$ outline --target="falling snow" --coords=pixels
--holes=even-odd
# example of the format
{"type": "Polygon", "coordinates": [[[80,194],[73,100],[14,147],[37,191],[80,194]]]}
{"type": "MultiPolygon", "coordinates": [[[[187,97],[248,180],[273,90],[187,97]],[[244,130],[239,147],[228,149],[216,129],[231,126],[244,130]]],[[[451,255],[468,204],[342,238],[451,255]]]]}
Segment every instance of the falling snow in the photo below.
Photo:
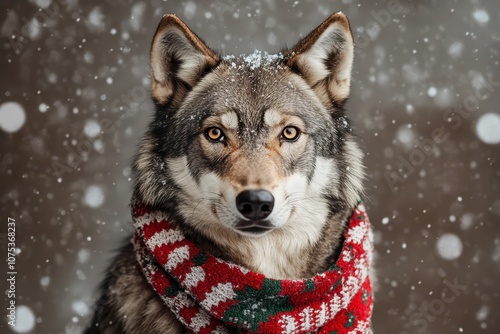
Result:
{"type": "Polygon", "coordinates": [[[90,312],[90,309],[88,305],[84,302],[80,300],[79,300],[72,302],[72,310],[80,316],[83,317],[87,316],[90,312]]]}
{"type": "Polygon", "coordinates": [[[96,120],[91,119],[86,121],[84,127],[84,134],[90,138],[94,138],[98,136],[101,132],[101,128],[99,124],[96,120]]]}
{"type": "Polygon", "coordinates": [[[184,13],[185,17],[189,20],[193,18],[196,13],[197,8],[196,4],[192,1],[187,1],[184,7],[184,13]]]}
{"type": "Polygon", "coordinates": [[[104,200],[104,196],[103,192],[102,187],[94,185],[92,185],[87,188],[85,192],[84,199],[84,203],[88,206],[92,208],[97,208],[101,206],[103,204],[104,200]]]}
{"type": "Polygon", "coordinates": [[[455,59],[459,59],[462,54],[464,48],[464,44],[462,42],[458,41],[454,42],[453,42],[448,49],[448,51],[449,55],[453,57],[455,59]]]}
{"type": "Polygon", "coordinates": [[[399,142],[408,147],[411,147],[415,139],[415,135],[413,130],[404,125],[405,126],[401,126],[397,133],[397,138],[399,142]]]}
{"type": "MultiPolygon", "coordinates": [[[[350,98],[345,107],[356,138],[361,142],[366,168],[365,199],[374,228],[378,277],[374,322],[375,333],[500,333],[500,306],[497,279],[500,275],[500,159],[500,47],[500,1],[407,1],[385,2],[290,0],[220,0],[212,1],[116,0],[95,2],[72,0],[5,1],[5,14],[0,20],[1,45],[0,128],[2,190],[0,204],[7,215],[17,220],[16,252],[19,265],[17,285],[17,325],[8,332],[81,334],[91,317],[96,289],[114,249],[131,234],[129,207],[133,176],[130,160],[155,108],[148,95],[151,88],[149,49],[153,34],[164,13],[175,13],[227,61],[233,71],[244,63],[255,71],[283,58],[282,50],[291,46],[332,12],[341,10],[348,15],[356,44],[350,98]],[[468,287],[441,311],[432,313],[448,283],[456,281],[468,287]],[[389,8],[389,4],[399,3],[405,8],[389,8]],[[234,55],[247,54],[238,61],[234,55]],[[427,328],[419,327],[425,319],[427,328]]],[[[0,332],[4,333],[5,318],[0,321],[0,332]]],[[[341,127],[346,119],[337,118],[341,127]]]]}
{"type": "Polygon", "coordinates": [[[17,333],[28,333],[32,331],[35,327],[35,315],[30,307],[23,305],[18,305],[16,311],[16,323],[15,327],[10,327],[17,333]]]}
{"type": "Polygon", "coordinates": [[[23,126],[26,120],[26,114],[23,108],[20,103],[14,102],[5,102],[0,105],[0,128],[4,131],[8,133],[13,133],[19,131],[23,126]]]}
{"type": "Polygon", "coordinates": [[[480,140],[487,144],[500,144],[500,114],[494,113],[487,113],[482,115],[477,122],[476,127],[476,133],[480,140]]]}
{"type": "Polygon", "coordinates": [[[105,16],[100,7],[95,7],[88,15],[88,17],[85,23],[90,31],[95,32],[97,33],[102,32],[105,30],[105,21],[104,23],[105,16]]]}
{"type": "Polygon", "coordinates": [[[463,249],[462,240],[456,235],[451,233],[447,233],[440,236],[436,244],[438,253],[443,259],[448,260],[454,260],[460,257],[462,253],[463,249]]]}
{"type": "Polygon", "coordinates": [[[43,103],[41,103],[38,108],[41,113],[43,113],[48,112],[46,111],[50,108],[49,107],[47,104],[43,103]]]}
{"type": "Polygon", "coordinates": [[[481,24],[485,24],[489,22],[490,18],[490,17],[487,11],[483,9],[478,9],[474,11],[473,16],[476,21],[481,24]]]}
{"type": "Polygon", "coordinates": [[[436,87],[432,86],[427,90],[427,92],[428,96],[433,97],[435,97],[437,95],[437,91],[436,87]]]}

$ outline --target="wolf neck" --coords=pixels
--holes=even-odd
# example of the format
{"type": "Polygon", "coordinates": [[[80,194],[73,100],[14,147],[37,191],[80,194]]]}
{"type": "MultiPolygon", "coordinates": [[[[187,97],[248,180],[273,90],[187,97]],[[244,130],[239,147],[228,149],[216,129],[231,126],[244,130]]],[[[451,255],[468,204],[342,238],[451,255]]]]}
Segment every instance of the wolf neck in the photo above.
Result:
{"type": "Polygon", "coordinates": [[[271,278],[282,279],[295,279],[308,278],[326,270],[335,260],[336,256],[335,252],[339,247],[346,220],[350,214],[346,213],[327,218],[323,222],[309,218],[302,217],[288,223],[296,226],[284,227],[282,231],[278,230],[262,237],[241,240],[240,245],[228,243],[225,247],[231,247],[233,251],[237,253],[239,248],[241,260],[244,265],[271,278]],[[298,224],[308,226],[308,230],[295,228],[298,224]],[[246,254],[241,251],[247,247],[246,254]]]}
{"type": "Polygon", "coordinates": [[[214,227],[208,234],[196,231],[186,223],[180,226],[189,237],[194,239],[201,249],[212,254],[248,268],[253,271],[261,273],[270,278],[281,279],[297,279],[308,278],[326,270],[334,263],[338,256],[346,223],[352,213],[352,208],[344,210],[328,217],[319,218],[313,215],[305,216],[298,216],[288,222],[286,226],[261,237],[252,238],[242,236],[223,227],[214,227]]]}

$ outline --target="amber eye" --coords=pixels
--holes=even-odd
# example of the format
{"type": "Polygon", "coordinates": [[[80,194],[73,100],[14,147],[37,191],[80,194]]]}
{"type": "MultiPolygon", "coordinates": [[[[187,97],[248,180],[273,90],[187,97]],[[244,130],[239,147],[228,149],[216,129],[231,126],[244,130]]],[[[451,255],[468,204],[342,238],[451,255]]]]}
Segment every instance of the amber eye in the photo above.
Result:
{"type": "Polygon", "coordinates": [[[214,127],[210,127],[205,131],[205,135],[210,141],[219,142],[224,140],[225,138],[224,134],[220,128],[214,127]]]}
{"type": "Polygon", "coordinates": [[[282,138],[285,140],[289,141],[293,141],[297,139],[299,137],[300,133],[299,129],[293,126],[287,126],[289,127],[285,127],[282,132],[282,138]]]}

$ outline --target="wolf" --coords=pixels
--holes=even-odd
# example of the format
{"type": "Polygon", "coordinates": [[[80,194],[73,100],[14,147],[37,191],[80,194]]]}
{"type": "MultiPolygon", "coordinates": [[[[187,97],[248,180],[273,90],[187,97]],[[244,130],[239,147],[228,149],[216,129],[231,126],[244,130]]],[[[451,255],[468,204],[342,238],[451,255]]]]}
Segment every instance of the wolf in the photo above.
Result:
{"type": "MultiPolygon", "coordinates": [[[[174,14],[163,16],[153,39],[150,53],[151,65],[151,93],[156,109],[148,130],[141,141],[133,164],[134,184],[132,200],[165,213],[180,231],[204,252],[272,279],[301,280],[326,271],[339,259],[345,238],[347,221],[363,197],[363,180],[365,176],[362,153],[344,109],[349,96],[354,50],[353,38],[348,19],[342,12],[335,12],[293,47],[274,54],[256,51],[252,54],[222,56],[211,49],[174,14]]],[[[110,265],[96,304],[94,316],[86,333],[192,333],[162,300],[145,277],[132,242],[128,239],[110,265]]],[[[291,334],[301,331],[287,330],[291,334]]]]}

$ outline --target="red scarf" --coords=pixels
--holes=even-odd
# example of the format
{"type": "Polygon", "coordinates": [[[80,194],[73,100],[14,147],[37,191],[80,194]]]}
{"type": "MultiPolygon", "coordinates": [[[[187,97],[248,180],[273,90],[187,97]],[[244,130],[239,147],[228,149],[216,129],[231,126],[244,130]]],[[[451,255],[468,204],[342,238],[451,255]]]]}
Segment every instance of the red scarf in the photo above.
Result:
{"type": "Polygon", "coordinates": [[[181,323],[195,333],[311,333],[366,334],[371,333],[370,324],[372,309],[372,290],[368,272],[371,265],[373,247],[371,229],[363,203],[353,211],[347,228],[343,248],[338,261],[326,272],[316,275],[310,279],[288,280],[271,279],[240,266],[224,261],[202,251],[196,244],[185,238],[181,231],[169,222],[169,216],[163,212],[153,210],[141,205],[136,205],[133,211],[135,228],[134,243],[138,261],[147,280],[181,323]]]}

